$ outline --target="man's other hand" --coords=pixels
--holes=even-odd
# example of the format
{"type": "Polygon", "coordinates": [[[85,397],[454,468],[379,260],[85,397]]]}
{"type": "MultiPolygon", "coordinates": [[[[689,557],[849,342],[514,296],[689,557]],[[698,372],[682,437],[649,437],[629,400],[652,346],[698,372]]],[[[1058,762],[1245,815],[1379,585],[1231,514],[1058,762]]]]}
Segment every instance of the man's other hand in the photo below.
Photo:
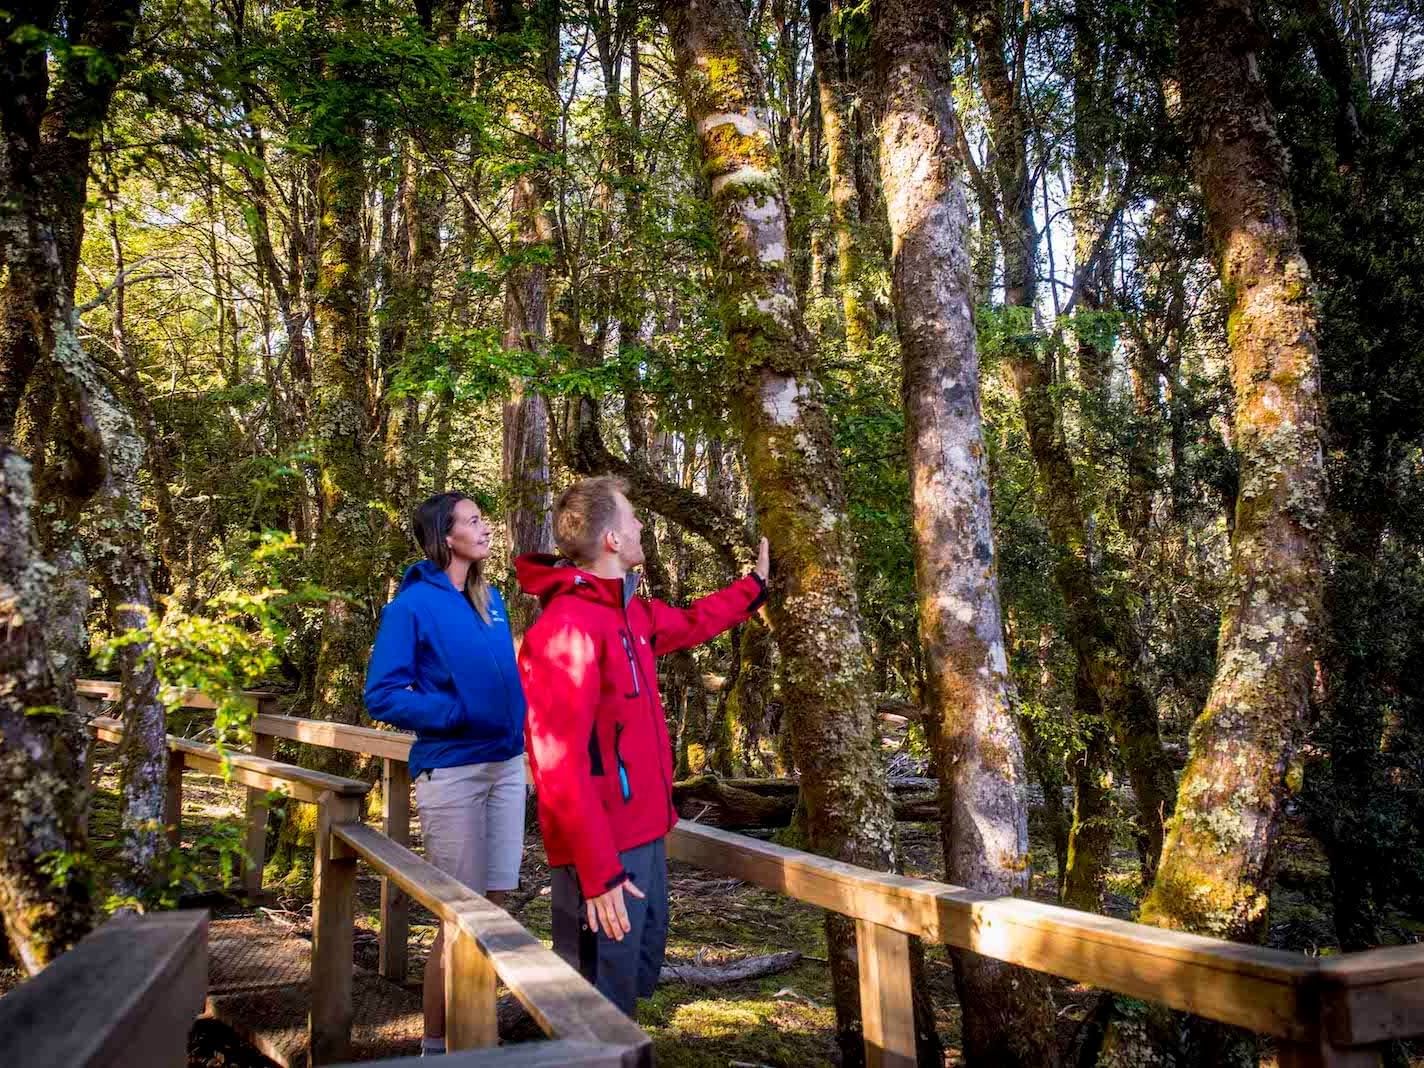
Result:
{"type": "Polygon", "coordinates": [[[759,546],[757,563],[753,571],[765,582],[769,577],[769,545],[767,537],[761,537],[759,546]]]}
{"type": "Polygon", "coordinates": [[[621,883],[605,893],[586,901],[588,926],[596,933],[601,930],[616,941],[620,941],[631,930],[624,899],[625,891],[640,899],[645,898],[645,894],[637,888],[631,880],[626,879],[621,883]]]}

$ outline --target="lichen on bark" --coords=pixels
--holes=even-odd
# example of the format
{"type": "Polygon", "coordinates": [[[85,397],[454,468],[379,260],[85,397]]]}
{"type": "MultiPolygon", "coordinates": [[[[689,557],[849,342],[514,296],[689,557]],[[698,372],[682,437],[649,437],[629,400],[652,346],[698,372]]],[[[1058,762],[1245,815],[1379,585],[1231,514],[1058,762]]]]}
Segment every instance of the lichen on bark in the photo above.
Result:
{"type": "MultiPolygon", "coordinates": [[[[841,475],[813,347],[804,327],[788,262],[785,200],[744,12],[736,0],[684,0],[665,7],[679,80],[711,190],[717,251],[715,279],[728,342],[733,414],[743,439],[761,529],[771,541],[774,570],[771,615],[781,655],[782,693],[803,785],[809,845],[822,854],[884,870],[894,864],[894,818],[875,748],[874,710],[860,625],[854,562],[841,475]]],[[[828,929],[842,1053],[850,1064],[864,1056],[859,1034],[857,975],[853,952],[854,938],[843,918],[831,918],[828,929]]]]}
{"type": "MultiPolygon", "coordinates": [[[[968,257],[968,216],[955,149],[958,121],[952,111],[948,66],[949,31],[944,7],[931,0],[885,0],[877,8],[873,42],[880,111],[880,164],[892,235],[892,287],[903,362],[902,392],[910,466],[916,583],[928,692],[927,718],[939,784],[946,881],[992,894],[1017,895],[1028,891],[1029,873],[1024,759],[1015,721],[1016,690],[1009,675],[997,579],[968,257]]],[[[1051,1065],[1057,1063],[1052,999],[1043,976],[969,953],[955,953],[955,980],[964,1008],[964,1053],[970,1065],[1051,1065]]]]}

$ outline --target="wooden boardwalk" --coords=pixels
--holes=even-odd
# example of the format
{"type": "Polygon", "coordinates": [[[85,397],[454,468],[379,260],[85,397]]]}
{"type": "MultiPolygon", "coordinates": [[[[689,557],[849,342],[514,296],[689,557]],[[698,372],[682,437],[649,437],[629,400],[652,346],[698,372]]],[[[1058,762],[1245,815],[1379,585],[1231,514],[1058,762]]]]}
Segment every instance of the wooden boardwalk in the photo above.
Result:
{"type": "MultiPolygon", "coordinates": [[[[310,1005],[311,942],[299,933],[262,919],[213,920],[209,928],[209,980],[206,1011],[252,1043],[262,1054],[285,1068],[305,1068],[308,1064],[308,1016],[310,1005]]],[[[351,1036],[353,1061],[418,1055],[423,1028],[420,995],[357,966],[353,980],[354,1019],[351,1036]]]]}

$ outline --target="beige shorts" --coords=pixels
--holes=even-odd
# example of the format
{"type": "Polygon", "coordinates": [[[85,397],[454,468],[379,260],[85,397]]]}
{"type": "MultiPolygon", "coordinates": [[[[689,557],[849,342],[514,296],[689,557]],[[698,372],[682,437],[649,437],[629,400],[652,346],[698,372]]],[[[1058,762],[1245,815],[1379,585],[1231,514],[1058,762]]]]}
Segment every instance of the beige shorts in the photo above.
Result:
{"type": "Polygon", "coordinates": [[[504,761],[432,769],[418,777],[414,786],[426,857],[431,863],[476,892],[517,889],[522,856],[526,792],[523,754],[504,761]]]}

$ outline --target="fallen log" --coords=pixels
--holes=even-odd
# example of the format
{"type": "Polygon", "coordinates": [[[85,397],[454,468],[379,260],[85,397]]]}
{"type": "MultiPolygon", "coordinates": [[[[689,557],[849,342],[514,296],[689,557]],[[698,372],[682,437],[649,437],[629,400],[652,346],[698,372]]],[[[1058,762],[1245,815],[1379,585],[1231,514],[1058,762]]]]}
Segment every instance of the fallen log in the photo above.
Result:
{"type": "Polygon", "coordinates": [[[792,950],[747,958],[718,965],[665,964],[659,975],[659,983],[675,982],[704,987],[720,986],[777,974],[793,967],[800,961],[802,953],[792,950]]]}
{"type": "MultiPolygon", "coordinates": [[[[673,802],[686,814],[725,829],[777,828],[790,825],[797,800],[797,785],[791,780],[724,780],[709,774],[673,784],[673,802]],[[695,808],[699,804],[703,806],[700,814],[695,808]]],[[[938,803],[934,794],[924,792],[925,788],[934,786],[934,779],[910,779],[900,788],[892,782],[896,820],[911,822],[932,822],[939,819],[938,803]]]]}

